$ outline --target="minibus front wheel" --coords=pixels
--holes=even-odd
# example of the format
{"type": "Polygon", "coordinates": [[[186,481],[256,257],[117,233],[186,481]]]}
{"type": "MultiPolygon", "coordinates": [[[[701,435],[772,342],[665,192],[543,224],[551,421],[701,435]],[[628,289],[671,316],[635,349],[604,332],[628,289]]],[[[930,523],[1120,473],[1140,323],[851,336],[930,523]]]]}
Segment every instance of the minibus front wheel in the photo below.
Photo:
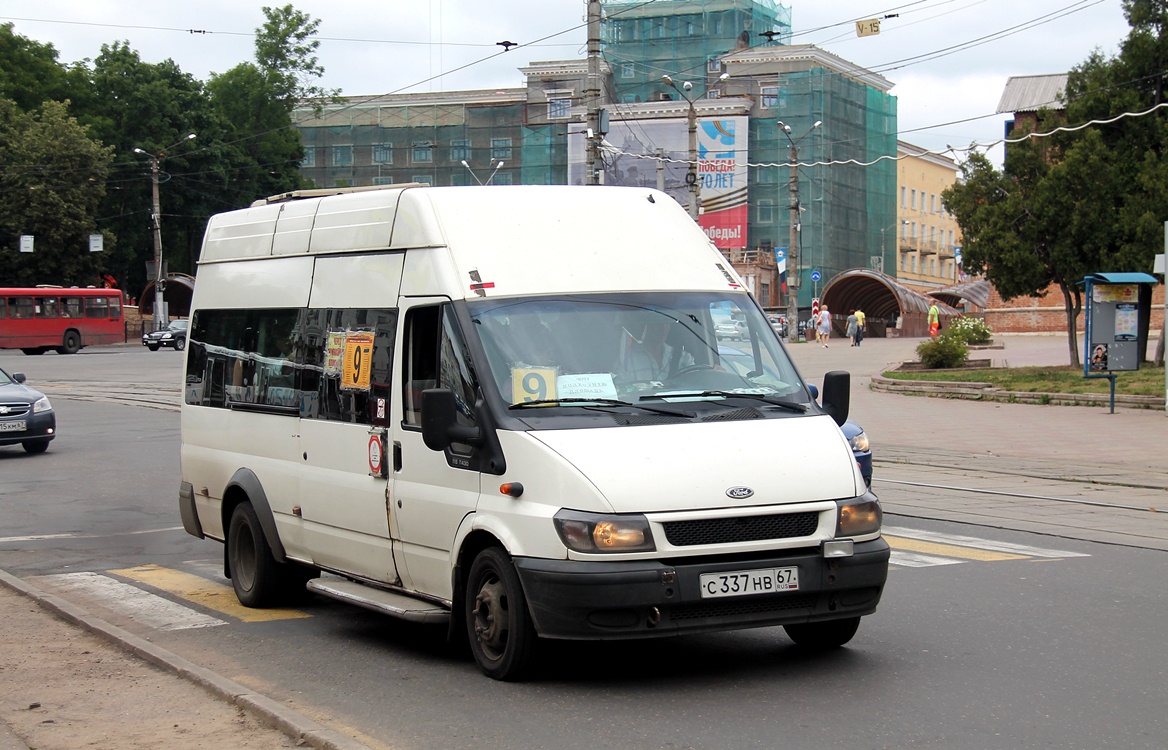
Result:
{"type": "Polygon", "coordinates": [[[270,606],[279,598],[282,588],[279,567],[266,540],[257,515],[250,502],[241,502],[234,510],[231,517],[227,539],[227,552],[232,584],[241,605],[256,608],[270,606]]]}
{"type": "Polygon", "coordinates": [[[507,681],[520,679],[529,667],[533,657],[537,638],[518,575],[507,552],[500,547],[494,546],[483,550],[475,557],[468,574],[465,598],[465,621],[471,649],[480,668],[489,678],[507,681]]]}

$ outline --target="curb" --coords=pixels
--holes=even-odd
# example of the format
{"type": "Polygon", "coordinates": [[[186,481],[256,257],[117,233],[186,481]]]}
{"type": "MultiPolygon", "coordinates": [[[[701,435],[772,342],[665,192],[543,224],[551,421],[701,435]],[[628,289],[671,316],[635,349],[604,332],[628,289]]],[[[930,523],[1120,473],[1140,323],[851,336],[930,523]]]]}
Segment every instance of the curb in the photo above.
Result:
{"type": "Polygon", "coordinates": [[[371,750],[368,746],[325,726],[282,704],[209,670],[97,617],[61,598],[43,591],[0,569],[0,584],[31,599],[60,618],[102,638],[121,649],[202,688],[215,697],[248,711],[264,722],[284,733],[292,739],[320,750],[371,750]]]}
{"type": "MultiPolygon", "coordinates": [[[[1108,407],[1111,403],[1109,394],[1075,394],[1007,391],[988,383],[976,382],[957,383],[944,381],[900,380],[873,374],[869,388],[874,391],[944,398],[1047,405],[1096,406],[1108,407]]],[[[1141,409],[1165,410],[1166,397],[1115,394],[1115,405],[1141,409]]]]}

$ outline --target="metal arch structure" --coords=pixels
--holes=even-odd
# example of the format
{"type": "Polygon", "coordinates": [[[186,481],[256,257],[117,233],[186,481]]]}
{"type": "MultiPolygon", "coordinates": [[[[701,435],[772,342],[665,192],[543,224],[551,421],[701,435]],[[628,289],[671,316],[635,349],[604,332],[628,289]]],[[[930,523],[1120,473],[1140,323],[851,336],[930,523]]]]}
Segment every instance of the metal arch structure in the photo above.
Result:
{"type": "MultiPolygon", "coordinates": [[[[167,283],[163,295],[171,318],[182,318],[189,317],[195,282],[195,278],[187,274],[171,273],[167,277],[167,283]]],[[[150,280],[143,290],[139,298],[139,312],[143,315],[154,316],[154,280],[150,280]]]]}
{"type": "Polygon", "coordinates": [[[928,335],[928,308],[936,301],[943,325],[962,313],[946,302],[909,288],[893,277],[873,269],[857,268],[842,272],[831,278],[824,287],[820,299],[841,322],[845,319],[849,310],[860,309],[864,311],[867,322],[868,336],[884,337],[891,331],[896,331],[893,335],[904,337],[922,337],[928,335]]]}
{"type": "Polygon", "coordinates": [[[930,292],[928,295],[954,308],[960,308],[966,302],[966,312],[983,312],[988,305],[991,288],[990,281],[983,279],[965,282],[930,292]]]}

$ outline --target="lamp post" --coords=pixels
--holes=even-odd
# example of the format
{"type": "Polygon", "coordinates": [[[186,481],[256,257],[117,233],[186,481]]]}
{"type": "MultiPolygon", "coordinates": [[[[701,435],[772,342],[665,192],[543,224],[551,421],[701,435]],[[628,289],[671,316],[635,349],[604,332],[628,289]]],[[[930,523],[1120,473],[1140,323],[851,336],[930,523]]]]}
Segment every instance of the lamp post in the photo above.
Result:
{"type": "MultiPolygon", "coordinates": [[[[684,81],[680,89],[669,75],[664,75],[661,80],[680,95],[686,102],[688,106],[687,118],[688,134],[689,163],[686,179],[687,186],[690,193],[689,206],[689,212],[695,222],[699,220],[700,206],[700,182],[698,174],[697,118],[695,101],[688,95],[693,87],[692,81],[684,81]]],[[[723,81],[729,77],[729,73],[723,73],[718,80],[723,81]]]]}
{"type": "Polygon", "coordinates": [[[909,224],[908,220],[901,220],[889,225],[881,228],[881,251],[882,255],[886,253],[885,233],[887,229],[909,224]]]}
{"type": "Polygon", "coordinates": [[[486,185],[490,185],[496,173],[504,164],[504,160],[499,160],[485,183],[480,180],[469,165],[467,161],[464,159],[460,162],[468,171],[480,186],[486,185]]]}
{"type": "Polygon", "coordinates": [[[791,136],[792,128],[781,121],[777,121],[777,125],[790,143],[789,155],[790,169],[789,185],[790,199],[790,229],[787,256],[789,270],[788,319],[796,326],[794,330],[798,331],[798,293],[800,282],[798,239],[799,225],[798,177],[797,172],[798,159],[797,146],[804,138],[821,125],[823,121],[817,121],[802,135],[796,139],[791,136]]]}
{"type": "Polygon", "coordinates": [[[166,156],[166,151],[198,136],[192,132],[179,141],[155,153],[150,153],[140,148],[134,148],[132,152],[150,157],[151,161],[152,199],[152,217],[154,244],[155,277],[154,302],[154,330],[162,330],[169,324],[169,314],[165,311],[164,290],[164,281],[160,226],[161,222],[159,188],[159,161],[166,156]]]}

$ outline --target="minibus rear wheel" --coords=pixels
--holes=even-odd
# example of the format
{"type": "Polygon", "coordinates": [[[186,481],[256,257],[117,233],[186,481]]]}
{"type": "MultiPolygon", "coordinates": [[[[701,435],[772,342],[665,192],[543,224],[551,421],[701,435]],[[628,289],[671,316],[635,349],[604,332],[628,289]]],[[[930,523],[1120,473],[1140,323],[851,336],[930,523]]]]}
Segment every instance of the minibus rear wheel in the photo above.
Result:
{"type": "Polygon", "coordinates": [[[234,509],[230,522],[227,543],[227,550],[232,584],[240,603],[247,607],[262,608],[276,603],[283,591],[279,565],[274,558],[265,537],[257,515],[250,502],[242,502],[234,509]]]}
{"type": "Polygon", "coordinates": [[[485,548],[475,557],[468,574],[465,598],[465,617],[468,636],[472,652],[483,673],[494,679],[509,681],[521,678],[529,667],[533,657],[537,638],[518,576],[507,552],[499,546],[485,548]]]}

